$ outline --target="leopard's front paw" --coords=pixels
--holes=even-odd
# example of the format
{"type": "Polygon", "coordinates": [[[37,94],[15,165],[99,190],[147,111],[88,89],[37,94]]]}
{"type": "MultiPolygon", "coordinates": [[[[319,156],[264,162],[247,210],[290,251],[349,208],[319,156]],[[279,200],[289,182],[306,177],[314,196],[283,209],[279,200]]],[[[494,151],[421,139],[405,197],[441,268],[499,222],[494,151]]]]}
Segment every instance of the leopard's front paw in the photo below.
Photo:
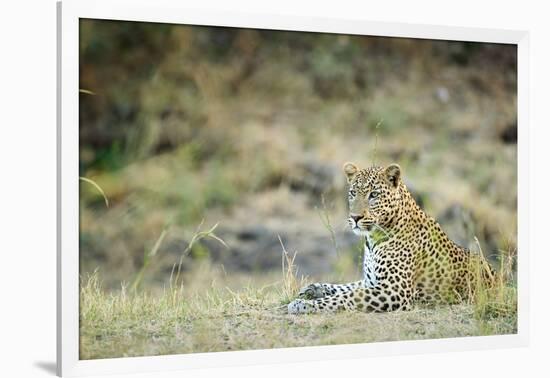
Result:
{"type": "Polygon", "coordinates": [[[307,286],[301,289],[298,294],[299,297],[307,299],[312,299],[323,298],[327,294],[322,284],[318,283],[314,283],[307,286]]]}
{"type": "Polygon", "coordinates": [[[301,299],[297,299],[288,304],[288,314],[303,314],[313,312],[314,306],[310,303],[312,302],[305,300],[301,299]]]}

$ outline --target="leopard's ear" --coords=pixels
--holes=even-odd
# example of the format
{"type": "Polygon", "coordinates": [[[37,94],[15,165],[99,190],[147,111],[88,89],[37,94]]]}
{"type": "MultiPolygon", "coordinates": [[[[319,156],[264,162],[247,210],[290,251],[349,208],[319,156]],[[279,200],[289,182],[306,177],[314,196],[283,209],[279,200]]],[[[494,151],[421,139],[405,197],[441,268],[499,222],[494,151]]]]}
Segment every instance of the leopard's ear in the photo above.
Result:
{"type": "Polygon", "coordinates": [[[400,181],[401,173],[401,169],[399,165],[394,163],[394,164],[389,165],[384,171],[385,176],[388,181],[393,188],[394,188],[398,187],[400,181]]]}
{"type": "Polygon", "coordinates": [[[343,170],[345,173],[349,184],[351,182],[355,176],[359,171],[359,169],[355,164],[350,162],[346,162],[343,166],[343,170]]]}

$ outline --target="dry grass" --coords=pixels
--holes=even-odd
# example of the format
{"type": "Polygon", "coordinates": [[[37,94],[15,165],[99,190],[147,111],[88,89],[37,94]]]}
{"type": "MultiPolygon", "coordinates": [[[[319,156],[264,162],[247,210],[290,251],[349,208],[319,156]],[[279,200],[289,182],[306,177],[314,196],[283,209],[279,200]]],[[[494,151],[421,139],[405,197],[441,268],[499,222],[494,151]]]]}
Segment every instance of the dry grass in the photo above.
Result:
{"type": "Polygon", "coordinates": [[[109,207],[109,201],[104,191],[95,181],[85,177],[79,177],[80,180],[87,183],[91,184],[99,193],[103,198],[105,202],[106,207],[109,207]]]}
{"type": "MultiPolygon", "coordinates": [[[[173,286],[155,294],[137,291],[128,292],[124,285],[119,292],[104,292],[95,273],[83,280],[80,295],[80,359],[86,359],[257,349],[426,339],[490,335],[515,333],[517,329],[516,294],[511,275],[514,256],[503,253],[502,267],[493,286],[483,286],[462,304],[430,306],[418,305],[408,312],[375,313],[343,312],[335,314],[287,315],[286,304],[295,297],[299,288],[307,283],[306,279],[296,277],[295,254],[290,254],[282,244],[282,278],[263,285],[248,285],[236,290],[212,280],[210,286],[204,285],[202,290],[194,291],[185,286],[173,286]]],[[[214,277],[218,274],[210,265],[198,275],[214,277]]],[[[266,275],[268,280],[277,277],[266,275]]]]}
{"type": "Polygon", "coordinates": [[[296,256],[297,252],[295,252],[291,255],[286,249],[282,241],[280,236],[277,237],[279,241],[282,249],[281,268],[282,276],[282,302],[288,303],[294,298],[295,298],[300,288],[305,283],[304,278],[298,279],[296,273],[296,268],[294,263],[296,256]]]}
{"type": "Polygon", "coordinates": [[[218,226],[218,222],[208,230],[204,231],[200,230],[203,224],[202,220],[188,245],[181,254],[181,256],[178,264],[173,266],[170,277],[170,286],[173,287],[181,286],[183,284],[180,278],[181,270],[183,259],[192,249],[194,245],[202,239],[207,238],[211,238],[217,241],[221,244],[227,248],[227,244],[223,240],[217,236],[214,232],[218,226]],[[174,277],[174,272],[177,274],[174,277]]]}
{"type": "Polygon", "coordinates": [[[511,249],[506,251],[502,250],[498,256],[499,264],[499,269],[493,274],[489,271],[489,267],[479,243],[476,239],[478,245],[480,258],[475,260],[473,269],[475,273],[474,280],[476,289],[472,291],[468,302],[473,306],[475,317],[481,321],[480,324],[485,328],[484,332],[491,333],[498,333],[498,329],[495,329],[496,323],[492,320],[499,319],[507,319],[513,324],[517,324],[517,291],[514,266],[516,259],[516,251],[511,249]],[[490,281],[486,278],[491,275],[490,281]]]}

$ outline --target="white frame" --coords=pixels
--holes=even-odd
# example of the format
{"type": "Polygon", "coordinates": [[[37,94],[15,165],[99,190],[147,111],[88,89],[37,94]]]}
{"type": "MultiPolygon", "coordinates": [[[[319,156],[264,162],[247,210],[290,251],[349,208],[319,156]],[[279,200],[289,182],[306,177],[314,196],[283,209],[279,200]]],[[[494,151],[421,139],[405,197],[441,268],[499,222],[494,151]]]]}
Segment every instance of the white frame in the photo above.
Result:
{"type": "Polygon", "coordinates": [[[529,270],[528,185],[528,71],[529,40],[527,31],[518,31],[374,22],[359,20],[331,19],[190,9],[179,5],[176,0],[144,0],[70,1],[58,2],[58,136],[58,161],[57,270],[57,371],[60,376],[73,376],[178,370],[205,367],[237,366],[266,363],[353,358],[387,355],[489,349],[528,345],[529,289],[528,274],[529,270]],[[78,153],[79,147],[78,130],[79,18],[107,19],[215,26],[224,26],[384,36],[517,44],[518,52],[518,333],[514,335],[467,337],[447,339],[412,341],[401,341],[363,344],[190,354],[93,360],[79,360],[79,274],[78,153]]]}

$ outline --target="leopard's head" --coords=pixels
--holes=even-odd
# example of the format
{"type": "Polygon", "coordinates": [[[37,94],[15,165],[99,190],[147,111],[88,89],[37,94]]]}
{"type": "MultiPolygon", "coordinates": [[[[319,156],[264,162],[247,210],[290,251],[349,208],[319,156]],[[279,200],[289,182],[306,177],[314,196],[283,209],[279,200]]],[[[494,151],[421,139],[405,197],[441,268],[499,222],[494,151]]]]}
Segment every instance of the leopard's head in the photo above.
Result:
{"type": "Polygon", "coordinates": [[[400,188],[402,184],[400,167],[396,164],[392,164],[384,168],[375,166],[365,169],[361,169],[353,163],[348,162],[344,164],[343,169],[346,175],[349,186],[348,198],[349,204],[349,216],[348,221],[351,228],[357,235],[365,235],[372,230],[376,228],[385,229],[392,221],[397,214],[401,205],[401,193],[400,188]]]}

